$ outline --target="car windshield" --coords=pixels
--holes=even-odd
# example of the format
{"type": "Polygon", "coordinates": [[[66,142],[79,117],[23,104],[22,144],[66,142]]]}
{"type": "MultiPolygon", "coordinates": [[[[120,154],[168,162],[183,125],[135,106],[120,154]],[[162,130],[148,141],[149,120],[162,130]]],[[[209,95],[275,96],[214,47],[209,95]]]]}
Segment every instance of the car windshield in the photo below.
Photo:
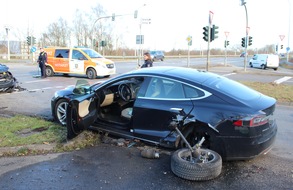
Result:
{"type": "Polygon", "coordinates": [[[78,94],[81,95],[85,94],[90,91],[90,85],[88,81],[83,79],[79,79],[81,80],[77,80],[75,87],[73,91],[74,94],[78,94]]]}
{"type": "Polygon", "coordinates": [[[90,58],[102,58],[104,57],[97,52],[91,49],[82,49],[83,52],[87,54],[90,58]]]}

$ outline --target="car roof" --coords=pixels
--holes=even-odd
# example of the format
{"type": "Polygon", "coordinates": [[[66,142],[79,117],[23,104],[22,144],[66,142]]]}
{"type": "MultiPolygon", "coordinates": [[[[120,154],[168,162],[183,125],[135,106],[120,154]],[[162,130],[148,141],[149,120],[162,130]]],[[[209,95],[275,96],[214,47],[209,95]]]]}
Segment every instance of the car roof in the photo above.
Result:
{"type": "Polygon", "coordinates": [[[157,67],[146,68],[132,71],[127,74],[135,75],[139,74],[140,75],[154,75],[158,76],[174,78],[174,79],[178,78],[183,79],[190,81],[199,83],[201,84],[206,81],[214,78],[220,77],[219,75],[212,73],[191,68],[180,67],[164,66],[155,66],[157,67]]]}

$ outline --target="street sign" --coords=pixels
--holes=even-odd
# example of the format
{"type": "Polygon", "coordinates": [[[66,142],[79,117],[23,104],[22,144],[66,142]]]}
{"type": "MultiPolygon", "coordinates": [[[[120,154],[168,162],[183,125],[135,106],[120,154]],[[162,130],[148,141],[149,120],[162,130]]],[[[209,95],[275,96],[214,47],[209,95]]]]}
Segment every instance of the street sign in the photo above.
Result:
{"type": "Polygon", "coordinates": [[[188,43],[188,46],[191,46],[192,44],[192,36],[188,36],[186,39],[188,43]]]}
{"type": "Polygon", "coordinates": [[[141,23],[144,24],[151,24],[151,19],[149,18],[147,19],[141,19],[141,23]]]}
{"type": "Polygon", "coordinates": [[[144,44],[144,35],[136,35],[136,44],[144,44]]]}
{"type": "Polygon", "coordinates": [[[36,52],[36,47],[34,46],[32,47],[31,48],[31,52],[36,52]]]}

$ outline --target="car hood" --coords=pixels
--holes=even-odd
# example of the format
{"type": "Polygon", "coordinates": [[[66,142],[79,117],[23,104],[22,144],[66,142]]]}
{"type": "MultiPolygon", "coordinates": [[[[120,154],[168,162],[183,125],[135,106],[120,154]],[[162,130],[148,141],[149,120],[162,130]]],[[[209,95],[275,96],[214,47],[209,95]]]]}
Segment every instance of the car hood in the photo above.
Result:
{"type": "Polygon", "coordinates": [[[113,64],[114,62],[112,60],[104,58],[93,58],[91,59],[95,62],[102,62],[106,64],[113,64]]]}
{"type": "Polygon", "coordinates": [[[2,73],[3,72],[7,72],[9,69],[10,68],[5,65],[1,64],[0,65],[0,72],[2,73]]]}

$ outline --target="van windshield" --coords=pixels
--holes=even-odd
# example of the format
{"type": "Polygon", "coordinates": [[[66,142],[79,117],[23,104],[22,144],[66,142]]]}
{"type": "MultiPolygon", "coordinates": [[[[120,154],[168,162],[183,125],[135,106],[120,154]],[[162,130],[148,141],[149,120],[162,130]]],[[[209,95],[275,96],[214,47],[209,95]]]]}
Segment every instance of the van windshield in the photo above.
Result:
{"type": "Polygon", "coordinates": [[[91,49],[82,49],[83,52],[87,54],[90,58],[102,58],[104,57],[97,52],[91,49]]]}

